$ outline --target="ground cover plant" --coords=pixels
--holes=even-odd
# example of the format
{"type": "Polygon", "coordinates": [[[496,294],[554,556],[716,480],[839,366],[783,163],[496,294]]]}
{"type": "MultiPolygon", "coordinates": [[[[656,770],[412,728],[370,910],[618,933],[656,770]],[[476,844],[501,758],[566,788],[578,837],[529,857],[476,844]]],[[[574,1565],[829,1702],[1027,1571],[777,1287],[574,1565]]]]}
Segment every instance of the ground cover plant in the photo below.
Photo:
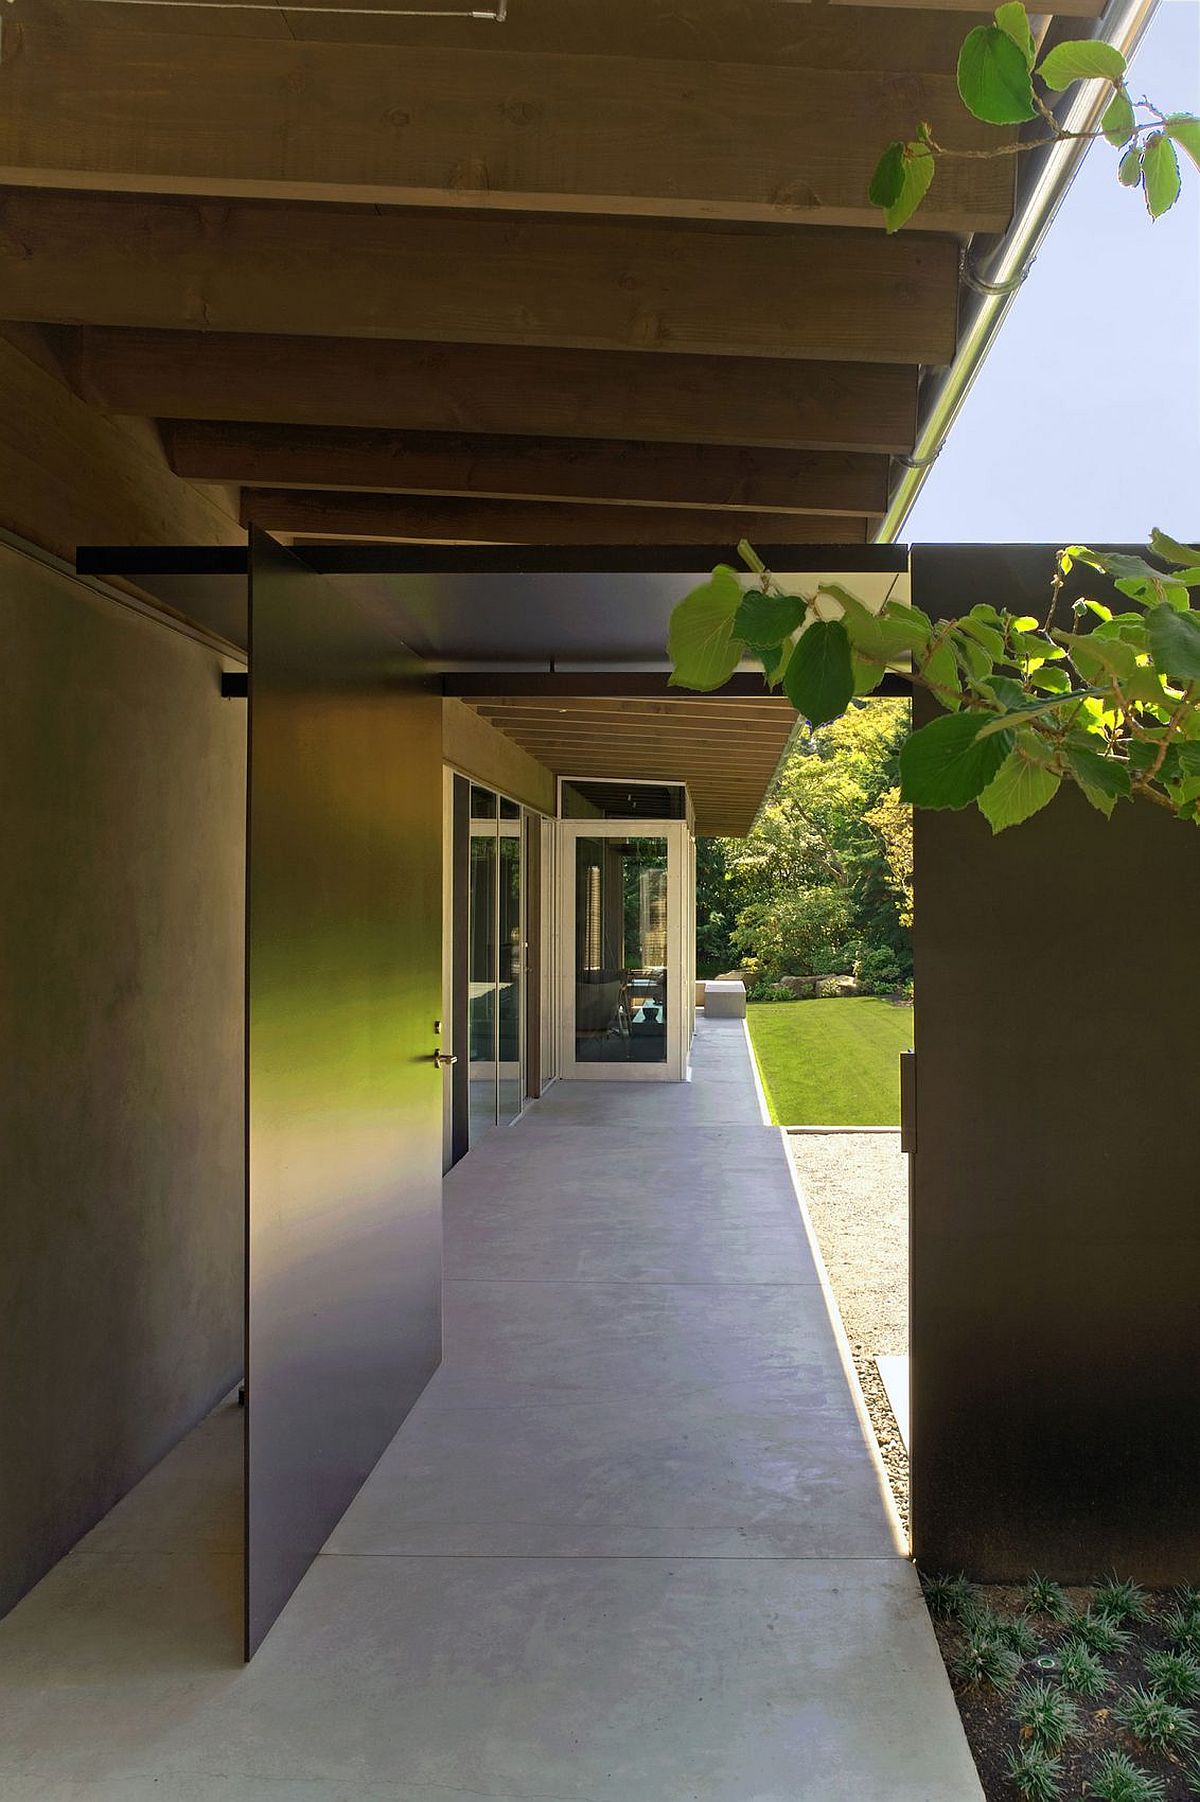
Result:
{"type": "Polygon", "coordinates": [[[790,1006],[750,1003],[747,1012],[750,1036],[772,1121],[780,1125],[893,1126],[899,1123],[898,1053],[912,1047],[913,1008],[876,997],[807,1000],[790,1006]]]}
{"type": "Polygon", "coordinates": [[[1150,1593],[1128,1579],[1106,1576],[1089,1589],[1067,1588],[1037,1574],[1023,1587],[982,1587],[954,1573],[922,1575],[922,1586],[988,1802],[1189,1802],[1200,1794],[1200,1659],[1179,1644],[1200,1631],[1200,1593],[1190,1590],[1150,1593]]]}

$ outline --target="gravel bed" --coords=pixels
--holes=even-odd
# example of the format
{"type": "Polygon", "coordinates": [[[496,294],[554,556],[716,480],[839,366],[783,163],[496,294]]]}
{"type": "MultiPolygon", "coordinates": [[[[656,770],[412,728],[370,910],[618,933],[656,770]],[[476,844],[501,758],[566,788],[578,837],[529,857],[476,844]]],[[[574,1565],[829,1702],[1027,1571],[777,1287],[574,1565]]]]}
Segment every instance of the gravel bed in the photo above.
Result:
{"type": "Polygon", "coordinates": [[[877,1356],[908,1353],[908,1206],[907,1161],[895,1132],[843,1132],[788,1134],[787,1143],[837,1300],[868,1409],[900,1518],[908,1530],[908,1457],[874,1361],[877,1356]]]}

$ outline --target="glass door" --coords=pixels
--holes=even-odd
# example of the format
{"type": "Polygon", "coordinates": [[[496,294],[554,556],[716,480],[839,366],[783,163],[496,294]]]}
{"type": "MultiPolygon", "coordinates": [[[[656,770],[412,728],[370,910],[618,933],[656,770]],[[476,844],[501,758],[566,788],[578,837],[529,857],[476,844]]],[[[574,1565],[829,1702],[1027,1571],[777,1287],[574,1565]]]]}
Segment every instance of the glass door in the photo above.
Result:
{"type": "Polygon", "coordinates": [[[498,988],[498,849],[497,826],[498,799],[495,793],[473,783],[470,793],[470,853],[468,886],[469,982],[468,1019],[469,1143],[475,1144],[484,1130],[496,1124],[498,988]]]}
{"type": "Polygon", "coordinates": [[[525,937],[523,903],[523,841],[521,811],[516,803],[501,796],[499,806],[498,855],[498,916],[497,931],[498,965],[497,1015],[498,1023],[497,1092],[497,1116],[500,1124],[511,1124],[521,1113],[524,1090],[523,1071],[525,937]]]}
{"type": "Polygon", "coordinates": [[[680,1080],[684,1077],[688,1038],[684,1018],[686,995],[683,974],[683,885],[687,832],[681,822],[640,823],[594,819],[563,822],[562,901],[564,927],[560,981],[561,1073],[568,1078],[620,1080],[680,1080]]]}

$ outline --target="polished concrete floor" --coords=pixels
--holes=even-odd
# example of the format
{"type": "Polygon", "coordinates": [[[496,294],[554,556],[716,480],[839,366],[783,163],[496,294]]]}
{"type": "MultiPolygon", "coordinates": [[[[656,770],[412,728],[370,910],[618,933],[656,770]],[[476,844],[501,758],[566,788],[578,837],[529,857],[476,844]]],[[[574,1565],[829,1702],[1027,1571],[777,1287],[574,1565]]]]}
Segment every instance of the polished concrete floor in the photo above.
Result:
{"type": "Polygon", "coordinates": [[[560,1084],[515,1127],[493,1133],[446,1181],[446,1360],[248,1669],[238,1666],[241,1418],[236,1406],[217,1412],[0,1624],[0,1802],[742,1802],[978,1802],[981,1794],[911,1567],[905,1560],[845,1366],[777,1132],[762,1126],[741,1022],[701,1026],[690,1085],[560,1084]]]}

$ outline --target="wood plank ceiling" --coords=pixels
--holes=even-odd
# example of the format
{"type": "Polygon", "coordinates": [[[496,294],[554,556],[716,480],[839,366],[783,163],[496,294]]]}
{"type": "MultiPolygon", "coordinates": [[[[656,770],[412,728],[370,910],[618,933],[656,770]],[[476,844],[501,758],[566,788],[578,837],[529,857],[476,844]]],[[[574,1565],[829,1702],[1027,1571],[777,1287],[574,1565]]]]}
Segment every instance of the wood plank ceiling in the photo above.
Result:
{"type": "MultiPolygon", "coordinates": [[[[865,193],[880,148],[927,118],[941,139],[968,150],[997,140],[957,103],[953,69],[964,32],[987,15],[955,0],[920,8],[901,0],[509,0],[507,19],[364,16],[365,0],[315,11],[13,0],[0,42],[0,320],[31,326],[76,393],[101,412],[156,421],[170,466],[183,479],[238,488],[242,518],[282,535],[479,543],[710,545],[727,553],[740,536],[815,544],[869,542],[887,505],[891,459],[913,448],[920,371],[949,362],[957,345],[960,247],[972,234],[1001,232],[1011,216],[1014,158],[943,163],[917,229],[887,239],[865,193]]],[[[548,722],[497,706],[489,711],[530,747],[548,722]]],[[[772,764],[786,735],[772,703],[759,761],[772,764]]],[[[1060,15],[1095,16],[1102,0],[1062,0],[1060,15]]]]}
{"type": "Polygon", "coordinates": [[[748,831],[796,726],[796,714],[786,699],[766,696],[737,699],[714,697],[660,700],[503,698],[472,703],[479,713],[557,775],[582,777],[686,782],[700,835],[739,837],[748,831]]]}

